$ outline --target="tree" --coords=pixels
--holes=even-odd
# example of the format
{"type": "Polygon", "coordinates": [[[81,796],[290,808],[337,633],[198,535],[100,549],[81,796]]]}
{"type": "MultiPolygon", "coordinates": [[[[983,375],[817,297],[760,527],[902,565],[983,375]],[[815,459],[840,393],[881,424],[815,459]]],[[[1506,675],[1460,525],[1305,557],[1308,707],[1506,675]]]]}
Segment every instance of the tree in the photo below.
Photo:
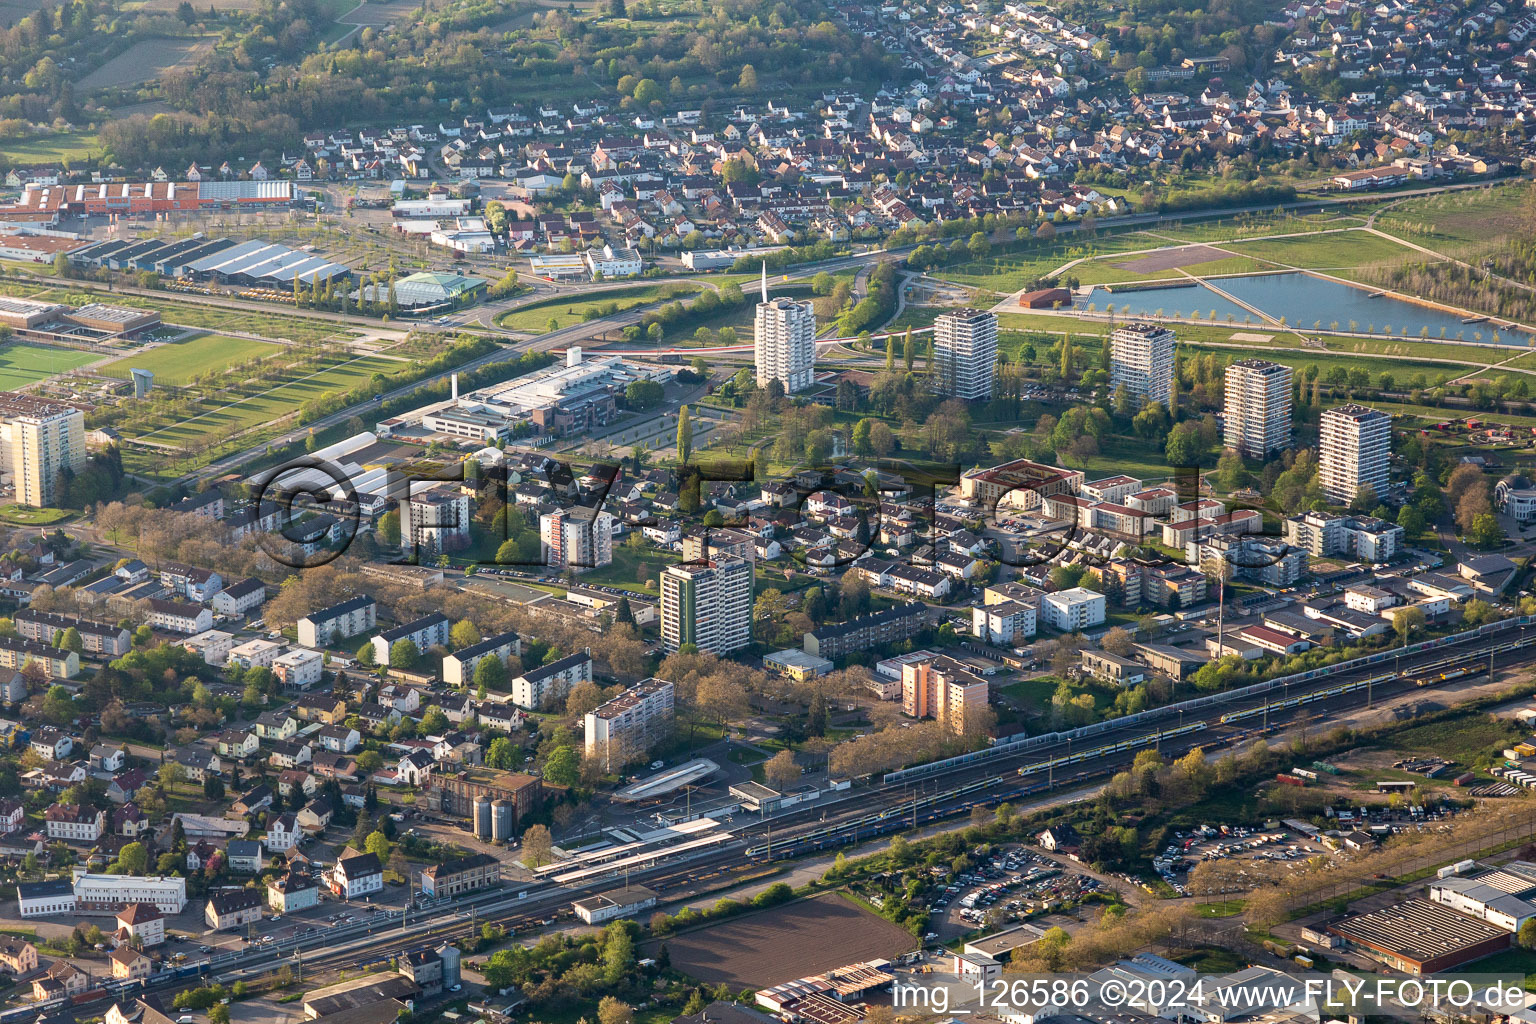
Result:
{"type": "Polygon", "coordinates": [[[417,663],[419,656],[419,652],[414,642],[408,638],[401,638],[393,643],[389,650],[389,666],[395,669],[408,670],[413,668],[417,663]]]}
{"type": "Polygon", "coordinates": [[[552,751],[546,761],[544,769],[544,777],[557,785],[574,786],[580,781],[580,758],[571,746],[559,746],[552,751]]]}
{"type": "Polygon", "coordinates": [[[1392,617],[1393,627],[1403,644],[1407,645],[1414,632],[1420,629],[1425,625],[1426,617],[1422,607],[1412,606],[1394,610],[1392,617]]]}
{"type": "Polygon", "coordinates": [[[60,685],[54,685],[47,691],[42,704],[42,714],[51,723],[62,726],[72,721],[75,716],[75,704],[72,695],[60,685]]]}
{"type": "Polygon", "coordinates": [[[76,627],[70,626],[59,635],[58,646],[62,649],[78,653],[83,653],[85,649],[81,635],[76,627]]]}
{"type": "Polygon", "coordinates": [[[480,631],[474,623],[467,619],[463,619],[453,626],[450,633],[450,640],[453,650],[461,650],[481,642],[482,638],[480,631]]]}
{"type": "Polygon", "coordinates": [[[573,685],[567,696],[565,708],[567,716],[578,719],[593,710],[603,702],[602,690],[593,682],[583,680],[573,685]]]}
{"type": "Polygon", "coordinates": [[[377,666],[376,657],[374,651],[373,645],[370,641],[362,644],[356,653],[356,658],[359,663],[365,667],[371,668],[377,666]]]}
{"type": "Polygon", "coordinates": [[[124,846],[119,852],[117,863],[124,874],[136,876],[143,876],[148,871],[149,853],[147,847],[141,842],[132,842],[124,846]]]}
{"type": "Polygon", "coordinates": [[[375,830],[368,835],[364,842],[364,850],[378,858],[381,867],[388,860],[392,846],[388,837],[381,831],[375,830]]]}
{"type": "Polygon", "coordinates": [[[685,465],[689,462],[692,452],[692,430],[688,405],[683,405],[678,412],[677,437],[677,455],[679,464],[685,465]]]}
{"type": "Polygon", "coordinates": [[[802,773],[800,766],[796,763],[793,752],[787,748],[778,752],[763,765],[764,776],[771,786],[782,791],[798,780],[802,773]]]}
{"type": "Polygon", "coordinates": [[[391,510],[380,517],[377,524],[376,531],[381,541],[390,546],[397,546],[400,541],[400,516],[397,510],[391,510]]]}
{"type": "Polygon", "coordinates": [[[1468,539],[1475,545],[1481,547],[1494,547],[1503,543],[1505,536],[1502,528],[1496,516],[1490,512],[1481,512],[1474,517],[1468,539]]]}
{"type": "Polygon", "coordinates": [[[517,749],[508,737],[502,736],[492,740],[487,749],[485,760],[486,764],[490,767],[503,770],[508,770],[512,768],[515,762],[517,749]]]}
{"type": "Polygon", "coordinates": [[[1526,919],[1518,931],[1518,942],[1521,947],[1528,950],[1536,949],[1536,918],[1526,919]]]}
{"type": "Polygon", "coordinates": [[[633,1024],[634,1020],[633,1012],[630,1005],[612,996],[605,996],[599,1001],[598,1014],[598,1024],[633,1024]]]}
{"type": "Polygon", "coordinates": [[[203,793],[206,799],[217,801],[223,799],[225,795],[225,787],[222,779],[218,776],[210,773],[206,775],[203,784],[203,793]]]}
{"type": "Polygon", "coordinates": [[[541,824],[534,824],[525,831],[522,837],[523,862],[535,868],[551,858],[553,847],[552,838],[548,828],[541,824]]]}
{"type": "Polygon", "coordinates": [[[474,673],[474,684],[477,689],[491,689],[500,690],[505,687],[508,677],[506,665],[498,657],[490,656],[481,659],[476,665],[474,673]]]}
{"type": "Polygon", "coordinates": [[[1102,638],[1100,644],[1103,650],[1120,657],[1128,657],[1132,650],[1132,639],[1130,633],[1120,627],[1116,626],[1107,631],[1102,638]]]}

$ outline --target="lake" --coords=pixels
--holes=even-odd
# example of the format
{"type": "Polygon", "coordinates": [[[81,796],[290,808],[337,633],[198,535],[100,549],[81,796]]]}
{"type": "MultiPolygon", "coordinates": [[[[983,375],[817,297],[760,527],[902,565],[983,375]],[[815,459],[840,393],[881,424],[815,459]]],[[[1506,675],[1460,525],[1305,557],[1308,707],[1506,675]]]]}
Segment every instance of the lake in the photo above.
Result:
{"type": "MultiPolygon", "coordinates": [[[[1466,324],[1459,315],[1386,296],[1371,297],[1371,291],[1307,274],[1292,272],[1212,279],[1212,285],[1248,305],[1292,326],[1359,333],[1390,334],[1415,340],[1427,329],[1429,338],[1477,340],[1491,341],[1495,326],[1488,322],[1466,324]]],[[[1234,323],[1260,325],[1261,318],[1201,282],[1173,287],[1107,292],[1099,286],[1076,304],[1081,309],[1092,303],[1100,311],[1110,305],[1134,315],[1188,316],[1197,310],[1201,319],[1227,320],[1230,315],[1234,323]]],[[[1530,337],[1522,331],[1503,329],[1499,340],[1506,344],[1526,345],[1530,337]]]]}

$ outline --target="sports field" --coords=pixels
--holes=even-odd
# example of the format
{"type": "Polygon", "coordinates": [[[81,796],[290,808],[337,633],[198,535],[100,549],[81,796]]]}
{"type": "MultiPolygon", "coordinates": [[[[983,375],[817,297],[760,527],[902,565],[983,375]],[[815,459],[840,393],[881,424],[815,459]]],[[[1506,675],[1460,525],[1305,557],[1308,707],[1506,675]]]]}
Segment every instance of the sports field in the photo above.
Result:
{"type": "Polygon", "coordinates": [[[212,370],[218,370],[255,358],[260,358],[280,352],[281,347],[273,343],[211,334],[200,334],[154,347],[138,354],[114,361],[98,369],[100,373],[110,376],[128,378],[130,369],[138,368],[153,372],[157,381],[183,386],[193,378],[212,370]]]}
{"type": "Polygon", "coordinates": [[[303,404],[330,392],[343,391],[366,381],[376,373],[390,373],[404,368],[407,364],[398,360],[376,357],[360,357],[279,385],[262,393],[217,404],[213,408],[174,425],[161,428],[142,435],[145,439],[166,444],[194,445],[210,436],[231,429],[242,430],[277,419],[294,412],[303,404]]]}
{"type": "Polygon", "coordinates": [[[0,390],[15,390],[92,362],[100,357],[90,352],[17,342],[0,346],[0,390]]]}

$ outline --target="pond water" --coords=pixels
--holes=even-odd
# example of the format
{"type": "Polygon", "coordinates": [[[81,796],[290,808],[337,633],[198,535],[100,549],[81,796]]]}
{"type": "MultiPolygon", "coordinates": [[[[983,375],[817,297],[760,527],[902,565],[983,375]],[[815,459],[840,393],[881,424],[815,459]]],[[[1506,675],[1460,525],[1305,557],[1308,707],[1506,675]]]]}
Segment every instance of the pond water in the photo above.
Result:
{"type": "MultiPolygon", "coordinates": [[[[1489,322],[1465,323],[1459,315],[1385,296],[1371,297],[1371,291],[1299,272],[1214,279],[1212,285],[1236,299],[1285,323],[1307,329],[1320,322],[1321,329],[1382,334],[1413,338],[1452,339],[1492,341],[1493,331],[1499,329],[1503,344],[1527,345],[1531,336],[1512,329],[1501,329],[1489,322]]],[[[1077,304],[1081,309],[1092,303],[1100,311],[1110,305],[1135,315],[1187,316],[1197,310],[1200,318],[1226,321],[1230,314],[1233,323],[1259,325],[1262,318],[1200,282],[1176,287],[1107,292],[1099,286],[1077,304]]]]}

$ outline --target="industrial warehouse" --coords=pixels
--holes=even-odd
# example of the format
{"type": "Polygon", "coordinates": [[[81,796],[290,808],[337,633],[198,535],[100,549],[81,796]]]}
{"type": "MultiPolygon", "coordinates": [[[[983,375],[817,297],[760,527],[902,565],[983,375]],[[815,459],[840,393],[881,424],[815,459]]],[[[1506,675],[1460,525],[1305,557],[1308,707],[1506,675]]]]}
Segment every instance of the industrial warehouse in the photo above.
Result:
{"type": "Polygon", "coordinates": [[[0,206],[0,218],[15,214],[34,221],[41,215],[50,215],[55,219],[66,216],[116,215],[129,217],[148,216],[171,212],[222,209],[260,209],[287,206],[295,200],[296,194],[291,181],[236,181],[153,182],[63,185],[29,185],[16,202],[0,206]]]}
{"type": "Polygon", "coordinates": [[[161,321],[159,311],[94,303],[76,307],[16,297],[0,297],[0,324],[10,328],[17,337],[35,340],[58,340],[99,343],[114,340],[135,338],[159,326],[161,321]]]}
{"type": "Polygon", "coordinates": [[[304,286],[349,280],[352,270],[315,254],[260,240],[237,242],[225,238],[211,239],[196,238],[167,243],[159,240],[132,242],[116,239],[105,241],[70,254],[70,261],[77,266],[123,271],[150,271],[166,277],[209,283],[251,287],[292,288],[295,281],[304,286]]]}

